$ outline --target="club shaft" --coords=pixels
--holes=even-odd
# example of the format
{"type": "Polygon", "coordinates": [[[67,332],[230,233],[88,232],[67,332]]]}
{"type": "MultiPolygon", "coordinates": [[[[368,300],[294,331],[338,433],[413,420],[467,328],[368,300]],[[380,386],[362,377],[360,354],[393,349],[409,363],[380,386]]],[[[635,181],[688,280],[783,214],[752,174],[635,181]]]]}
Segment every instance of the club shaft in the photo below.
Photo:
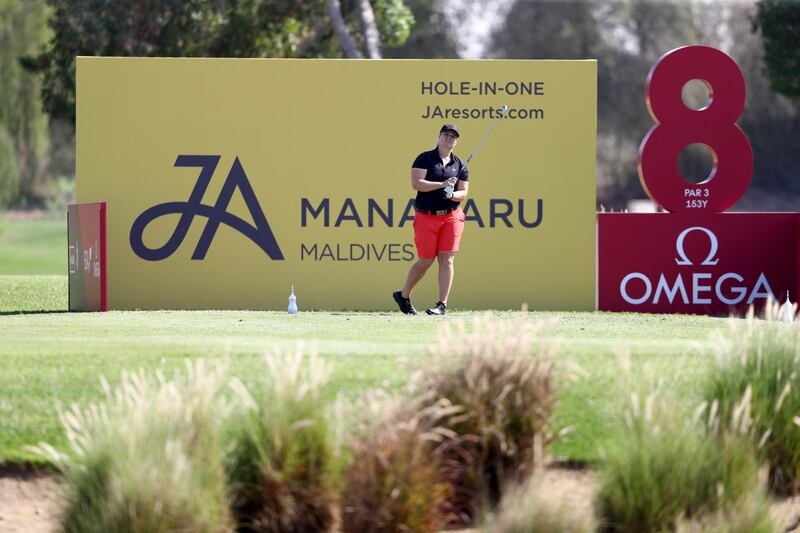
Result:
{"type": "Polygon", "coordinates": [[[499,123],[505,116],[505,112],[497,119],[496,119],[494,123],[486,133],[475,148],[474,148],[472,152],[469,156],[466,162],[469,163],[475,154],[491,133],[499,123]]]}

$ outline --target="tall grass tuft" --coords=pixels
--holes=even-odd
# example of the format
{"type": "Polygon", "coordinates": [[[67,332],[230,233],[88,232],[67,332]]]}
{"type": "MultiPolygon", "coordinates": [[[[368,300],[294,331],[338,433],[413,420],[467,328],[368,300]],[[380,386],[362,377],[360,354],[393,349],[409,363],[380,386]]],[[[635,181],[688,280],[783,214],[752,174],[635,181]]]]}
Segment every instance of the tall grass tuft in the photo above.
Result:
{"type": "Polygon", "coordinates": [[[614,429],[612,438],[604,450],[604,458],[600,467],[596,503],[598,518],[604,531],[660,531],[674,529],[680,519],[688,525],[720,513],[727,513],[746,501],[759,501],[763,496],[758,479],[758,465],[752,445],[737,431],[721,427],[716,409],[712,407],[705,421],[705,410],[698,410],[694,416],[689,416],[681,405],[654,391],[645,397],[632,393],[628,407],[614,429]]]}
{"type": "Polygon", "coordinates": [[[221,366],[209,370],[202,362],[188,365],[187,374],[168,381],[160,375],[150,380],[142,374],[124,375],[120,384],[113,387],[103,379],[104,401],[85,408],[74,406],[60,414],[69,444],[68,452],[62,454],[45,443],[36,449],[47,455],[65,470],[67,481],[66,505],[61,523],[64,532],[146,531],[151,532],[184,531],[212,532],[231,531],[233,526],[228,509],[218,423],[225,408],[217,396],[224,382],[225,371],[221,366]]]}
{"type": "Polygon", "coordinates": [[[228,435],[230,445],[226,453],[226,466],[233,510],[241,531],[314,533],[330,530],[333,524],[331,483],[332,445],[321,389],[330,377],[331,368],[313,349],[307,357],[301,343],[294,353],[276,353],[265,358],[264,373],[250,389],[237,380],[232,381],[242,409],[233,418],[228,435]]]}
{"type": "Polygon", "coordinates": [[[465,524],[475,519],[484,503],[494,505],[501,499],[503,487],[512,482],[524,479],[534,467],[533,443],[538,437],[545,451],[552,440],[551,421],[556,401],[555,395],[553,344],[540,342],[539,334],[546,324],[523,321],[499,321],[487,316],[473,320],[471,331],[465,322],[441,329],[437,342],[430,350],[432,368],[418,373],[415,380],[424,397],[461,408],[461,414],[447,418],[444,425],[450,434],[437,449],[441,462],[443,478],[451,487],[446,511],[465,524]]]}
{"type": "Polygon", "coordinates": [[[755,320],[751,313],[744,324],[732,322],[728,336],[719,336],[715,344],[717,366],[709,377],[705,395],[708,402],[718,402],[721,419],[725,420],[737,417],[748,417],[749,433],[769,467],[768,483],[775,492],[795,494],[800,490],[800,388],[798,374],[800,370],[800,329],[793,325],[755,320]],[[744,412],[736,412],[744,398],[748,401],[739,410],[746,408],[744,412]]]}
{"type": "Polygon", "coordinates": [[[350,444],[352,460],[343,473],[341,496],[341,528],[344,533],[406,532],[433,533],[443,528],[447,521],[442,511],[448,495],[449,486],[441,481],[440,465],[434,450],[445,438],[438,423],[458,410],[442,405],[433,405],[426,408],[419,408],[419,400],[409,402],[398,398],[368,397],[362,410],[361,427],[350,444]]]}

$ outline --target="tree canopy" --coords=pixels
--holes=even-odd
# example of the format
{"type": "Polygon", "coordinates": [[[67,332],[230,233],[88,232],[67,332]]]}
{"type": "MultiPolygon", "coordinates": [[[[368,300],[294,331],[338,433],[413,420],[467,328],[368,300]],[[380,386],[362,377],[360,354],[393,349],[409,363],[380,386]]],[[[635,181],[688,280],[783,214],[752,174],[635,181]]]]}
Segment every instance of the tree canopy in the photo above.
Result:
{"type": "MultiPolygon", "coordinates": [[[[34,205],[54,178],[74,174],[75,57],[79,55],[132,56],[457,58],[462,47],[480,34],[471,25],[476,16],[492,26],[491,0],[189,0],[0,0],[0,170],[0,205],[34,205]],[[21,64],[39,76],[32,76],[20,69],[21,64]]],[[[799,165],[793,141],[800,132],[800,0],[611,0],[510,0],[501,7],[484,56],[498,58],[598,59],[598,199],[607,206],[622,207],[627,199],[643,195],[636,173],[637,145],[653,123],[645,107],[644,86],[648,70],[661,55],[677,46],[700,43],[720,47],[737,61],[747,80],[748,102],[739,124],[749,137],[757,156],[751,193],[768,193],[771,207],[792,208],[800,196],[799,165]]],[[[690,153],[678,166],[699,168],[701,161],[690,153]]]]}
{"type": "Polygon", "coordinates": [[[794,0],[762,0],[757,3],[756,28],[760,29],[763,37],[765,71],[770,81],[771,89],[795,101],[800,100],[800,1],[794,0]]]}
{"type": "MultiPolygon", "coordinates": [[[[52,9],[50,25],[54,34],[42,54],[25,58],[24,64],[29,70],[43,74],[42,102],[49,115],[75,121],[75,57],[79,56],[266,57],[336,57],[341,55],[341,49],[327,15],[325,0],[115,0],[46,0],[52,9]]],[[[384,46],[396,46],[406,41],[414,18],[401,0],[375,0],[374,5],[374,20],[384,46]]],[[[345,23],[358,41],[363,42],[364,30],[359,31],[356,0],[342,5],[345,23]]]]}
{"type": "MultiPolygon", "coordinates": [[[[608,206],[623,208],[626,200],[644,195],[637,173],[638,146],[646,132],[655,125],[646,108],[645,87],[648,71],[662,55],[676,47],[692,44],[706,44],[723,49],[736,60],[746,79],[748,96],[746,109],[737,122],[747,135],[757,156],[752,184],[741,205],[746,207],[763,206],[764,199],[775,204],[790,195],[800,195],[800,182],[796,178],[800,165],[796,153],[796,138],[800,130],[800,108],[770,91],[762,72],[764,55],[772,89],[797,100],[800,89],[800,0],[763,0],[758,5],[758,18],[764,39],[752,33],[752,25],[757,9],[752,3],[723,0],[693,0],[677,1],[619,0],[600,4],[591,0],[513,0],[505,18],[494,32],[486,55],[499,58],[564,59],[596,58],[598,62],[598,96],[597,177],[599,201],[608,206]],[[767,14],[778,19],[765,24],[767,14]]],[[[688,150],[678,161],[682,175],[700,179],[712,161],[706,150],[688,150]]],[[[704,89],[702,102],[709,96],[704,89]]]]}

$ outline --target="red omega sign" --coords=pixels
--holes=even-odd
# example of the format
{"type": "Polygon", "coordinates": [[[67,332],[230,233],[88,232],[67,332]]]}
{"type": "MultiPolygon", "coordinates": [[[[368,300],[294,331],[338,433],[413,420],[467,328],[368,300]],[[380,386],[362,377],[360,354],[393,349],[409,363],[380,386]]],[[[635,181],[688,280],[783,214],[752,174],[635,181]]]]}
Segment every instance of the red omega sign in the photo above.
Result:
{"type": "Polygon", "coordinates": [[[648,75],[646,93],[648,109],[656,124],[646,135],[640,146],[639,173],[642,186],[653,201],[669,212],[722,212],[734,205],[746,191],[753,173],[753,153],[748,139],[736,123],[745,106],[745,81],[739,68],[731,58],[719,50],[706,46],[687,46],[670,51],[656,63],[648,75]],[[685,147],[695,143],[704,144],[712,153],[714,164],[711,174],[705,181],[697,184],[689,183],[680,176],[677,163],[678,156],[685,147]],[[682,99],[682,89],[687,82],[696,79],[704,82],[710,95],[710,104],[697,111],[686,106],[682,99]]]}
{"type": "Polygon", "coordinates": [[[797,213],[726,213],[714,214],[692,213],[669,214],[635,213],[604,213],[599,215],[599,246],[600,250],[598,295],[599,309],[609,311],[693,313],[713,314],[744,313],[751,304],[760,309],[770,298],[784,300],[787,289],[795,302],[797,291],[797,250],[798,218],[797,213]]]}
{"type": "Polygon", "coordinates": [[[722,213],[737,202],[746,191],[753,173],[753,154],[748,139],[736,123],[743,110],[745,101],[745,81],[736,63],[723,52],[707,46],[687,46],[672,51],[663,56],[650,71],[646,88],[647,106],[656,124],[645,136],[640,146],[639,165],[640,180],[649,197],[669,213],[650,214],[598,213],[598,306],[599,310],[665,313],[704,313],[715,314],[742,313],[751,305],[760,310],[770,299],[783,301],[787,294],[794,303],[800,296],[800,279],[798,275],[798,239],[800,235],[800,213],[722,213]],[[713,156],[713,170],[705,181],[695,184],[685,181],[678,171],[678,155],[689,144],[703,144],[713,156]],[[704,108],[696,110],[685,106],[681,91],[690,80],[701,80],[709,90],[710,102],[704,108]]]}

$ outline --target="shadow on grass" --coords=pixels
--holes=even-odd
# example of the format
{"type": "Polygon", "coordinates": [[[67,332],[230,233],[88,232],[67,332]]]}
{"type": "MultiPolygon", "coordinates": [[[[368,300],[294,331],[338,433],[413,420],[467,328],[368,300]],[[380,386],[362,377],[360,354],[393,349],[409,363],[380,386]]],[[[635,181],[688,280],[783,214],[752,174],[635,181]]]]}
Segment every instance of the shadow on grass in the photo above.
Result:
{"type": "Polygon", "coordinates": [[[14,462],[7,462],[0,458],[0,477],[23,479],[31,479],[43,476],[48,476],[60,474],[59,470],[52,464],[28,461],[14,462]]]}
{"type": "Polygon", "coordinates": [[[0,316],[26,315],[51,314],[68,314],[71,312],[67,310],[21,310],[17,311],[0,311],[0,316]]]}

